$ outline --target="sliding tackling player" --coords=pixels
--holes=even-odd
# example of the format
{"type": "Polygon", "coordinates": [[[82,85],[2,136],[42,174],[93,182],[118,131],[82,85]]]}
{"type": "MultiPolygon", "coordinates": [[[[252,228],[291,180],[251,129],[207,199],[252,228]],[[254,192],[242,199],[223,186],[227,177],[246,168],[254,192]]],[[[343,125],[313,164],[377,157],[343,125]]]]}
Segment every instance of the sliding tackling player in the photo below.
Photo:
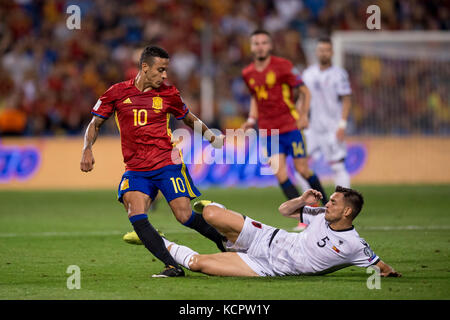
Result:
{"type": "Polygon", "coordinates": [[[312,275],[326,274],[352,265],[361,267],[378,266],[381,276],[390,277],[398,277],[402,275],[385,263],[374,253],[367,242],[359,236],[352,223],[361,210],[364,202],[361,194],[354,190],[338,186],[325,207],[310,207],[321,199],[321,195],[318,191],[309,189],[301,196],[284,202],[279,208],[280,213],[284,216],[308,222],[308,227],[301,233],[289,232],[266,225],[236,212],[226,209],[223,205],[205,200],[194,203],[194,210],[203,212],[204,219],[228,239],[227,250],[236,252],[225,252],[213,254],[200,254],[189,248],[164,239],[166,245],[176,261],[190,270],[216,276],[267,276],[312,275]]]}

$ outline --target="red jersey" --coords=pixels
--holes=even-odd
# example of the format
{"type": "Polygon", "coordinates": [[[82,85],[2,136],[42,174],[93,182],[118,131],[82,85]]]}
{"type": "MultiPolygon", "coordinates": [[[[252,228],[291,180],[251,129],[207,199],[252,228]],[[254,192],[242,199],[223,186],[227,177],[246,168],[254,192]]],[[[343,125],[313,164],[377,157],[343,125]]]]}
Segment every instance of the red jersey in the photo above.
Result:
{"type": "Polygon", "coordinates": [[[134,84],[134,79],[112,85],[100,98],[92,110],[94,115],[104,118],[108,118],[114,114],[120,133],[123,158],[126,165],[126,170],[141,171],[156,170],[165,166],[182,163],[179,151],[174,148],[171,142],[171,131],[169,127],[170,113],[180,120],[183,119],[189,111],[180,96],[179,92],[175,87],[162,84],[159,88],[144,92],[139,91],[134,84]]]}
{"type": "Polygon", "coordinates": [[[256,100],[258,108],[258,125],[260,129],[267,129],[270,136],[270,129],[279,129],[280,134],[298,129],[296,121],[299,117],[293,98],[292,89],[304,84],[297,70],[289,60],[271,55],[269,65],[261,72],[255,69],[254,62],[243,69],[242,74],[244,80],[252,95],[256,100]]]}

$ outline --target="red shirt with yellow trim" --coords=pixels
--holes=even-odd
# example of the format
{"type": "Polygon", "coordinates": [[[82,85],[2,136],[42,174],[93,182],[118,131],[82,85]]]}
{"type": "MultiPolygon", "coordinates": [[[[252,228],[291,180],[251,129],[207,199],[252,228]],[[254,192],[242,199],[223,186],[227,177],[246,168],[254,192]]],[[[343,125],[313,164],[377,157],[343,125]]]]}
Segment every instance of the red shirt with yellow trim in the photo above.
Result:
{"type": "Polygon", "coordinates": [[[243,78],[253,97],[256,99],[258,108],[258,125],[260,129],[267,129],[270,136],[270,129],[279,129],[280,134],[292,131],[298,129],[296,122],[299,116],[295,106],[292,89],[304,85],[299,73],[290,61],[281,57],[271,56],[268,66],[261,72],[255,69],[254,62],[243,69],[242,74],[243,78]]]}
{"type": "Polygon", "coordinates": [[[172,114],[179,120],[183,119],[189,111],[181,98],[178,90],[173,86],[162,84],[159,88],[144,92],[139,91],[134,84],[134,79],[112,85],[100,98],[92,110],[92,114],[104,118],[108,118],[114,114],[120,133],[123,158],[126,165],[126,170],[141,171],[156,170],[168,165],[178,164],[182,163],[180,152],[171,144],[171,131],[169,127],[170,114],[172,114]]]}

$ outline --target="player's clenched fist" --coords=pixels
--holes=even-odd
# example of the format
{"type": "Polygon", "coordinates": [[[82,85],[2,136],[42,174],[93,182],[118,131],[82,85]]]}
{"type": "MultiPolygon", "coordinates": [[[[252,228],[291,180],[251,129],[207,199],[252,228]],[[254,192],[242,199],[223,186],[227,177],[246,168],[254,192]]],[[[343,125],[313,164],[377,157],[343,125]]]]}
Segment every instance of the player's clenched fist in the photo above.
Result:
{"type": "Polygon", "coordinates": [[[307,189],[309,190],[305,191],[301,197],[301,198],[305,203],[307,205],[312,205],[316,203],[321,199],[322,199],[322,195],[319,191],[312,189],[307,189]]]}
{"type": "Polygon", "coordinates": [[[83,149],[82,156],[80,164],[80,167],[81,171],[86,172],[88,172],[92,170],[95,162],[92,151],[92,149],[87,148],[89,149],[83,149]]]}
{"type": "Polygon", "coordinates": [[[219,149],[223,147],[225,138],[225,135],[222,134],[214,136],[214,138],[211,143],[211,145],[215,148],[219,149]]]}

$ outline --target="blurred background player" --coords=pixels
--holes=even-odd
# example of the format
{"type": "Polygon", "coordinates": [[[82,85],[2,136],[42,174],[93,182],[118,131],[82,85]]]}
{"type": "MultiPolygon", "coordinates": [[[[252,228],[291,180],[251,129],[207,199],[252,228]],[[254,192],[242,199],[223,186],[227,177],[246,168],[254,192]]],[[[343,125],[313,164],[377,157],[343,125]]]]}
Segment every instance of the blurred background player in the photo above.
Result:
{"type": "MultiPolygon", "coordinates": [[[[334,184],[346,187],[350,187],[350,176],[345,166],[345,160],[347,153],[345,139],[348,118],[351,106],[351,88],[348,73],[342,68],[332,65],[332,61],[333,51],[331,39],[327,37],[323,37],[318,39],[316,50],[317,63],[307,68],[303,73],[303,80],[310,90],[311,96],[309,127],[305,131],[305,135],[307,143],[307,151],[309,156],[317,159],[322,155],[330,166],[333,172],[334,184]]],[[[302,185],[304,189],[308,188],[304,181],[302,185]]],[[[304,180],[299,176],[300,181],[304,180]]]]}
{"type": "Polygon", "coordinates": [[[289,179],[286,160],[288,156],[292,156],[295,169],[309,184],[313,188],[322,194],[323,203],[327,203],[327,197],[317,176],[310,169],[308,165],[304,138],[301,131],[308,126],[308,114],[310,95],[308,88],[304,84],[298,71],[289,60],[272,55],[273,44],[270,34],[264,30],[255,30],[250,37],[250,48],[253,55],[253,62],[241,71],[243,78],[251,94],[250,109],[248,119],[243,125],[244,130],[254,127],[257,121],[259,129],[266,129],[268,135],[266,151],[273,171],[284,194],[289,200],[299,196],[299,192],[289,179]],[[279,153],[272,154],[271,142],[275,142],[277,138],[279,142],[279,153]],[[278,137],[271,135],[271,129],[279,129],[278,137]]]}
{"type": "MultiPolygon", "coordinates": [[[[206,223],[202,216],[191,210],[190,200],[199,197],[200,193],[194,185],[187,169],[182,160],[181,153],[171,142],[171,133],[168,123],[171,114],[192,128],[199,119],[189,111],[175,86],[165,84],[169,61],[169,54],[160,47],[150,46],[143,50],[139,64],[140,71],[135,78],[111,86],[98,100],[92,110],[93,118],[86,130],[80,166],[83,172],[91,171],[95,163],[92,150],[101,126],[110,116],[114,115],[121,135],[122,151],[126,168],[118,189],[118,200],[123,203],[129,219],[138,237],[149,251],[165,264],[166,268],[157,276],[162,277],[184,276],[184,272],[168,252],[160,235],[148,220],[147,213],[159,190],[162,192],[177,220],[184,225],[190,227],[216,243],[220,250],[224,250],[222,242],[223,238],[216,230],[206,223]]],[[[223,136],[215,136],[206,125],[202,123],[202,132],[215,148],[221,148],[223,144],[223,136]]]]}

